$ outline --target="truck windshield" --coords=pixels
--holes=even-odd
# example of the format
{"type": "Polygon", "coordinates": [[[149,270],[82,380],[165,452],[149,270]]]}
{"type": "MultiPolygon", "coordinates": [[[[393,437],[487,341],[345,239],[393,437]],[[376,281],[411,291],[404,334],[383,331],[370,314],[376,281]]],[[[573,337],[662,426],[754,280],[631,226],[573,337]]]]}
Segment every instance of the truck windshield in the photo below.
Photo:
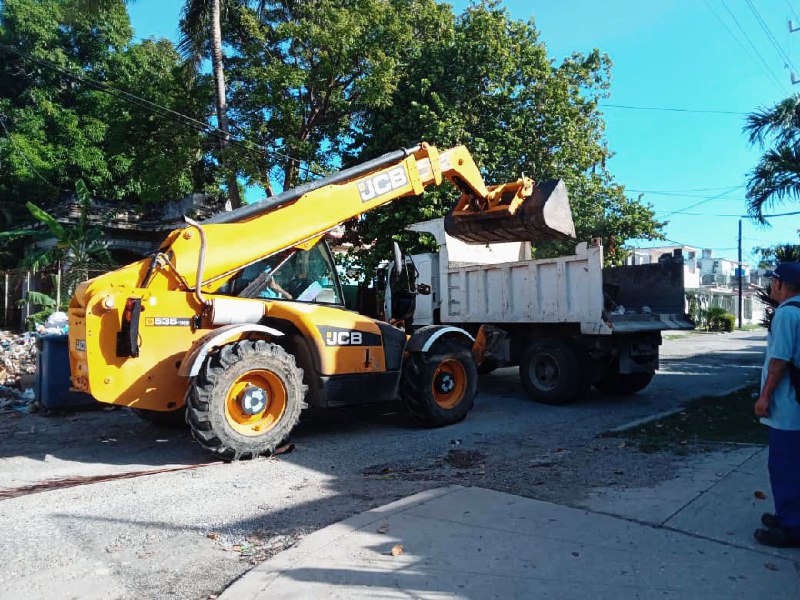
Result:
{"type": "Polygon", "coordinates": [[[336,281],[334,267],[323,241],[308,250],[289,249],[270,256],[243,269],[224,285],[218,292],[227,295],[249,298],[280,299],[329,304],[343,304],[336,281]]]}

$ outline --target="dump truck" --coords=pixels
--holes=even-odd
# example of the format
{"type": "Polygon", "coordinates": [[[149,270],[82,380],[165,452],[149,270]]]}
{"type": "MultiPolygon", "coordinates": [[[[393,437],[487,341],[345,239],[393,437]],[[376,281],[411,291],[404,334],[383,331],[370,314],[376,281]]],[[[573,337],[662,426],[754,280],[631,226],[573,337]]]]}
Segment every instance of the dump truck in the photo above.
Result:
{"type": "MultiPolygon", "coordinates": [[[[464,329],[475,337],[474,354],[480,372],[487,373],[500,366],[519,366],[520,382],[532,400],[550,404],[566,404],[594,387],[599,391],[614,394],[631,394],[647,387],[658,367],[662,330],[691,330],[695,326],[685,313],[683,260],[679,252],[662,256],[658,263],[604,268],[603,249],[600,240],[578,243],[573,255],[539,259],[531,258],[531,243],[516,241],[485,244],[469,235],[471,222],[450,217],[409,225],[408,230],[432,236],[438,246],[438,252],[422,253],[383,263],[390,273],[382,275],[385,318],[410,324],[412,331],[447,325],[464,329]],[[428,295],[409,294],[407,280],[432,290],[428,295]]],[[[564,190],[549,189],[544,192],[551,197],[565,195],[564,190]]],[[[519,235],[511,234],[497,239],[519,239],[519,235]]],[[[553,203],[552,210],[561,209],[565,204],[553,203]]]]}
{"type": "MultiPolygon", "coordinates": [[[[468,150],[461,145],[442,152],[425,143],[409,149],[402,149],[238,209],[219,214],[201,223],[186,217],[186,226],[171,232],[151,256],[80,284],[69,306],[69,349],[72,387],[104,403],[129,407],[149,421],[185,419],[195,439],[205,448],[226,460],[245,459],[272,452],[291,433],[306,406],[325,408],[402,399],[414,419],[424,426],[442,426],[461,421],[472,407],[476,388],[475,338],[466,327],[442,323],[410,331],[401,322],[368,316],[344,307],[341,284],[324,236],[338,225],[389,202],[418,195],[428,187],[448,180],[461,194],[450,218],[459,236],[470,243],[489,244],[518,240],[567,239],[575,234],[564,186],[522,178],[506,184],[487,186],[468,150]]],[[[422,296],[427,290],[421,286],[409,291],[422,296]]]]}

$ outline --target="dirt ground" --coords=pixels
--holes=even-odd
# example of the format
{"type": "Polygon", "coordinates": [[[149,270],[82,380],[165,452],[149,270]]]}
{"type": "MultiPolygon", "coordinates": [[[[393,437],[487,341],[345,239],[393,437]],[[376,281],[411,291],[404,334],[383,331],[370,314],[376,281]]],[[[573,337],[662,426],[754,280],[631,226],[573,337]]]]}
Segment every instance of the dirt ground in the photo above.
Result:
{"type": "MultiPolygon", "coordinates": [[[[205,598],[222,590],[251,566],[284,549],[309,532],[362,511],[427,488],[450,483],[479,486],[575,506],[594,489],[611,486],[647,486],[671,478],[686,458],[675,452],[644,453],[623,439],[598,436],[611,428],[676,407],[697,396],[725,394],[756,379],[763,356],[764,332],[753,331],[728,334],[693,334],[664,342],[661,370],[649,388],[634,396],[619,399],[593,393],[571,406],[553,407],[531,403],[520,389],[516,369],[503,369],[482,378],[476,407],[465,422],[449,428],[429,430],[415,428],[398,406],[308,414],[292,438],[295,450],[279,457],[234,464],[217,463],[196,445],[186,431],[155,428],[125,410],[104,410],[48,416],[11,411],[0,414],[0,565],[0,597],[53,598],[205,598]]],[[[709,446],[694,445],[686,452],[701,452],[709,446]]]]}

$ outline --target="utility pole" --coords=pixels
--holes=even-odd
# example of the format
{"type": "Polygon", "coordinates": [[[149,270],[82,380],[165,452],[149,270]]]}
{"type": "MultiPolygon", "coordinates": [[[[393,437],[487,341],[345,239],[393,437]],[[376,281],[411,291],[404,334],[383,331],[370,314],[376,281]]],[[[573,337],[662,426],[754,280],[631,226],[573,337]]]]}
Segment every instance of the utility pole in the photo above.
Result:
{"type": "Polygon", "coordinates": [[[742,264],[742,220],[740,217],[738,224],[738,303],[738,321],[740,331],[743,325],[743,320],[742,316],[743,310],[742,279],[742,273],[743,269],[742,264]]]}

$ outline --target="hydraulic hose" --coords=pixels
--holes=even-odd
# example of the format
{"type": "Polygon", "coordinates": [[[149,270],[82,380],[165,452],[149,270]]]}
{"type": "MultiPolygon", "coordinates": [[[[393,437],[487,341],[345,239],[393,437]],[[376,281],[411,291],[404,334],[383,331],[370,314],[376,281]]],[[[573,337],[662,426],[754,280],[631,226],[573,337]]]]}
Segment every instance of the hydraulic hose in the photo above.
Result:
{"type": "Polygon", "coordinates": [[[200,240],[200,247],[199,252],[195,286],[194,291],[199,302],[206,307],[210,307],[212,303],[204,298],[202,294],[202,286],[206,248],[206,244],[205,233],[201,225],[197,222],[184,215],[185,222],[191,227],[195,228],[199,232],[200,240]]]}

